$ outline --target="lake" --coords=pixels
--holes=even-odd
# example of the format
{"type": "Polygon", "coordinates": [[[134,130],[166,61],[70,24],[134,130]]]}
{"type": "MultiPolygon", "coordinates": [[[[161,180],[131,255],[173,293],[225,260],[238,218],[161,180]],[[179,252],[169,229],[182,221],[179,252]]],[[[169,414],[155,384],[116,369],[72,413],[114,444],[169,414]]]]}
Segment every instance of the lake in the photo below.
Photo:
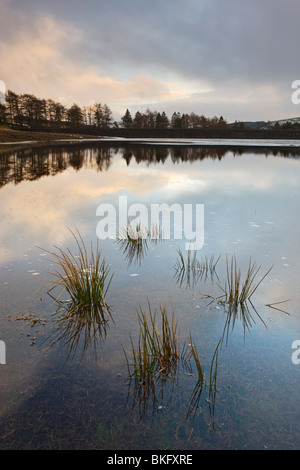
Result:
{"type": "MultiPolygon", "coordinates": [[[[238,449],[298,449],[300,433],[299,380],[300,367],[296,341],[300,341],[300,255],[299,244],[300,222],[300,149],[285,147],[254,147],[174,143],[140,142],[132,143],[112,140],[104,142],[58,143],[48,146],[16,146],[0,150],[1,174],[1,198],[0,293],[1,297],[0,338],[6,349],[0,365],[0,449],[149,449],[153,450],[238,449]],[[86,247],[98,244],[113,276],[105,298],[111,309],[111,316],[94,335],[89,323],[75,323],[71,314],[59,323],[63,302],[55,302],[43,284],[57,268],[53,258],[43,250],[68,249],[77,256],[77,246],[70,230],[79,232],[86,247]],[[161,307],[176,318],[181,344],[194,344],[198,352],[204,377],[200,385],[195,364],[179,364],[174,374],[159,372],[151,382],[130,380],[127,360],[132,346],[139,338],[138,312],[149,312],[149,307],[159,313],[161,307]],[[126,201],[129,213],[121,216],[123,221],[134,215],[134,209],[143,208],[150,215],[152,207],[164,204],[169,210],[169,230],[156,239],[149,237],[139,244],[115,237],[124,227],[119,223],[120,201],[126,201]],[[253,285],[258,285],[250,301],[232,310],[226,296],[231,259],[235,261],[243,282],[249,266],[255,264],[257,271],[253,285]],[[114,208],[116,216],[107,237],[99,237],[99,225],[109,207],[114,208]],[[204,237],[197,250],[187,251],[187,223],[190,233],[202,232],[204,237]],[[172,211],[172,206],[188,214],[182,226],[172,211]],[[182,259],[198,260],[183,269],[182,259]],[[196,207],[204,209],[195,221],[196,207]]],[[[167,220],[160,219],[162,231],[167,220]]]]}

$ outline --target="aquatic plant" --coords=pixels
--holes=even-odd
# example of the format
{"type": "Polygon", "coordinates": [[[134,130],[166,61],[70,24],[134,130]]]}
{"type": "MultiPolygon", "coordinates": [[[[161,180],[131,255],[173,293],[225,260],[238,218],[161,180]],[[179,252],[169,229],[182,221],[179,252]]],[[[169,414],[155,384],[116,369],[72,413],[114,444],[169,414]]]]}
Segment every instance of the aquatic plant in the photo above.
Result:
{"type": "Polygon", "coordinates": [[[124,239],[130,242],[139,244],[142,240],[147,240],[149,236],[150,233],[148,227],[144,226],[143,226],[139,223],[135,225],[133,225],[128,221],[127,225],[122,229],[119,235],[118,239],[124,239]]]}
{"type": "Polygon", "coordinates": [[[206,256],[200,260],[197,257],[197,250],[188,250],[186,258],[183,254],[180,248],[177,249],[178,257],[175,264],[175,268],[179,270],[188,270],[193,269],[201,271],[211,272],[215,272],[217,264],[221,256],[221,255],[215,260],[215,255],[211,253],[210,257],[206,256]],[[193,251],[193,255],[192,257],[191,251],[193,251]]]}
{"type": "Polygon", "coordinates": [[[190,333],[189,340],[189,341],[187,345],[188,346],[189,354],[185,357],[185,361],[186,361],[191,358],[193,358],[198,376],[198,382],[202,384],[203,384],[204,380],[204,351],[203,349],[202,361],[201,363],[198,351],[198,350],[192,338],[191,334],[190,333]]]}
{"type": "Polygon", "coordinates": [[[192,393],[189,398],[187,414],[186,419],[192,414],[196,416],[197,411],[199,408],[200,399],[204,388],[208,389],[208,397],[206,401],[209,405],[210,415],[213,420],[214,414],[215,400],[217,389],[218,358],[219,348],[221,344],[221,339],[217,344],[211,362],[209,373],[209,379],[207,380],[204,376],[204,349],[203,352],[203,359],[201,364],[198,351],[190,336],[190,340],[189,347],[195,363],[198,375],[198,378],[192,393]]]}
{"type": "Polygon", "coordinates": [[[160,227],[158,223],[152,223],[150,227],[146,225],[141,225],[140,222],[134,225],[128,220],[127,225],[121,229],[119,234],[117,238],[118,240],[122,239],[134,243],[139,243],[143,240],[163,240],[163,231],[160,227]]]}
{"type": "Polygon", "coordinates": [[[131,228],[131,230],[127,226],[123,233],[123,236],[119,236],[117,239],[117,243],[123,251],[123,253],[130,266],[134,260],[137,264],[141,264],[141,262],[145,256],[148,250],[148,231],[146,237],[142,236],[138,236],[138,233],[131,228]]]}
{"type": "Polygon", "coordinates": [[[177,363],[181,356],[180,345],[180,338],[177,329],[177,321],[172,307],[172,317],[170,321],[165,307],[160,306],[160,331],[156,325],[157,311],[153,311],[148,300],[148,316],[145,311],[141,307],[138,312],[139,336],[137,345],[135,345],[130,334],[131,352],[126,351],[123,347],[127,363],[129,377],[133,377],[140,382],[149,382],[162,373],[165,377],[171,372],[175,372],[177,363]],[[129,353],[132,359],[129,359],[129,353]]]}
{"type": "Polygon", "coordinates": [[[47,291],[56,302],[60,302],[67,310],[66,316],[85,307],[99,306],[103,320],[108,320],[110,313],[105,298],[113,276],[109,276],[109,268],[100,251],[98,240],[95,252],[91,243],[89,253],[78,230],[76,235],[71,229],[70,231],[75,240],[78,250],[78,254],[73,254],[70,249],[64,250],[55,246],[56,251],[52,251],[40,248],[51,256],[49,260],[58,267],[54,272],[46,271],[49,275],[53,276],[53,280],[48,281],[44,280],[46,287],[51,287],[47,291]],[[64,292],[68,292],[69,298],[67,301],[59,301],[64,292]],[[61,292],[55,297],[50,293],[61,287],[61,292]]]}
{"type": "Polygon", "coordinates": [[[161,229],[158,224],[152,224],[150,228],[143,226],[139,223],[134,226],[128,220],[128,224],[120,231],[120,233],[117,238],[117,242],[123,251],[123,254],[128,261],[130,266],[134,260],[137,264],[141,264],[141,262],[145,256],[148,250],[148,242],[157,243],[163,239],[163,233],[161,229]]]}
{"type": "Polygon", "coordinates": [[[225,302],[232,307],[237,308],[241,305],[245,304],[246,301],[251,301],[251,298],[259,286],[272,269],[272,267],[267,271],[259,281],[260,282],[255,283],[260,267],[257,267],[256,263],[250,258],[248,268],[243,281],[241,281],[241,270],[237,268],[236,256],[233,254],[230,263],[226,255],[226,263],[227,279],[224,288],[220,286],[222,291],[224,292],[225,302]]]}
{"type": "Polygon", "coordinates": [[[210,257],[206,256],[199,260],[197,257],[197,253],[195,249],[193,255],[192,254],[190,249],[185,257],[180,248],[178,248],[177,253],[178,254],[174,265],[176,281],[182,286],[184,280],[189,287],[191,283],[191,280],[194,286],[198,280],[206,280],[209,274],[212,280],[215,275],[218,278],[216,271],[216,267],[221,257],[221,254],[216,260],[214,254],[211,254],[210,257]]]}

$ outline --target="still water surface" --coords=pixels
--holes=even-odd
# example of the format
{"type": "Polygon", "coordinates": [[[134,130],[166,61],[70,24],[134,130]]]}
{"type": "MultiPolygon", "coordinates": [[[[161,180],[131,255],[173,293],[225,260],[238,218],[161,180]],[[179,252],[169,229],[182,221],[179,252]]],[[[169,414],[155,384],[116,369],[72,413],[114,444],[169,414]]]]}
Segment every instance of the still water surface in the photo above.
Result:
{"type": "Polygon", "coordinates": [[[300,226],[300,150],[228,148],[220,147],[132,145],[121,143],[94,144],[85,142],[81,144],[6,149],[1,154],[1,196],[0,293],[1,297],[0,336],[6,347],[6,364],[0,364],[0,449],[299,449],[299,381],[300,365],[292,363],[292,343],[300,338],[299,318],[300,226]],[[127,196],[128,204],[140,203],[148,207],[152,204],[204,204],[204,247],[196,253],[199,259],[213,255],[219,259],[214,276],[176,276],[175,266],[179,247],[185,255],[185,240],[170,239],[147,244],[139,256],[128,252],[124,246],[111,239],[100,241],[100,248],[114,274],[108,293],[113,318],[94,343],[86,344],[86,329],[76,332],[77,347],[70,352],[68,331],[63,325],[57,332],[55,318],[56,305],[44,289],[36,293],[55,266],[39,247],[52,250],[53,245],[75,251],[76,247],[68,228],[79,230],[86,244],[96,244],[97,206],[111,202],[117,209],[120,196],[127,196]],[[136,389],[128,380],[128,372],[123,348],[130,348],[130,336],[136,340],[138,336],[137,309],[147,307],[148,300],[153,309],[165,306],[170,313],[173,306],[183,340],[191,333],[200,355],[204,355],[204,373],[207,383],[199,390],[195,373],[180,368],[175,380],[157,380],[151,390],[136,389]],[[235,255],[242,274],[247,270],[250,257],[260,266],[258,280],[272,267],[270,272],[257,289],[246,317],[241,312],[233,319],[217,300],[226,279],[226,256],[235,255]],[[218,360],[215,365],[216,391],[208,387],[210,368],[217,348],[218,360]]]}

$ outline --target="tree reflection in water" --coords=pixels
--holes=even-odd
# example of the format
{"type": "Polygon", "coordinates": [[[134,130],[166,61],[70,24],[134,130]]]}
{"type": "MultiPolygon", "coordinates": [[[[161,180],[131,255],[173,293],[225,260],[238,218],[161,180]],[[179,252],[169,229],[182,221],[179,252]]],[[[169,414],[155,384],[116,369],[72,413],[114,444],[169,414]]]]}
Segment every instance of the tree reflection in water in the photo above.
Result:
{"type": "Polygon", "coordinates": [[[270,148],[264,147],[247,149],[247,147],[229,146],[206,146],[202,144],[194,145],[152,145],[128,143],[112,141],[100,142],[89,142],[75,143],[57,142],[47,145],[26,146],[22,145],[0,146],[0,186],[11,183],[17,184],[24,180],[34,181],[44,176],[54,175],[62,172],[71,167],[77,171],[83,168],[93,169],[97,171],[108,171],[112,164],[115,154],[121,155],[128,167],[132,162],[139,164],[144,162],[148,165],[163,164],[169,159],[175,164],[182,162],[194,162],[207,159],[222,160],[230,150],[236,158],[247,152],[262,154],[266,156],[271,155],[292,158],[300,158],[300,151],[296,148],[270,148]]]}

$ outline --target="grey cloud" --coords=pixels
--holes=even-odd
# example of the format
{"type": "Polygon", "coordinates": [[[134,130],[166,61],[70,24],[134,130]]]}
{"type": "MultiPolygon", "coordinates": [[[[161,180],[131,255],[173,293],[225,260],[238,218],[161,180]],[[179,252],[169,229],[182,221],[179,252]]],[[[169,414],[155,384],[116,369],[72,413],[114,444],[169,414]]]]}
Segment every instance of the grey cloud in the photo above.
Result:
{"type": "Polygon", "coordinates": [[[97,8],[92,1],[86,3],[87,8],[81,20],[85,24],[88,41],[89,54],[93,60],[109,67],[132,66],[139,72],[144,70],[153,73],[173,72],[183,77],[195,79],[201,77],[209,81],[217,82],[221,79],[234,80],[239,77],[243,80],[259,82],[267,80],[276,81],[297,79],[299,54],[298,49],[298,20],[300,12],[300,5],[298,1],[288,0],[284,2],[276,0],[255,0],[244,2],[237,0],[186,1],[182,0],[122,1],[99,2],[97,8]]]}
{"type": "MultiPolygon", "coordinates": [[[[49,14],[58,20],[71,25],[82,32],[82,36],[72,42],[72,38],[60,46],[70,61],[79,62],[84,69],[85,64],[94,67],[101,76],[111,76],[124,81],[135,75],[143,75],[160,80],[172,81],[173,77],[188,81],[207,82],[215,91],[211,106],[201,94],[192,98],[206,109],[214,110],[219,97],[220,108],[229,109],[230,97],[243,95],[245,89],[264,87],[273,87],[276,100],[269,103],[271,109],[283,109],[290,114],[297,112],[290,102],[290,86],[292,81],[299,78],[299,26],[300,0],[243,0],[88,0],[84,2],[77,0],[25,0],[1,0],[6,4],[26,14],[28,18],[41,14],[49,14]]],[[[8,24],[6,34],[13,34],[13,28],[8,24]]],[[[237,111],[243,103],[230,104],[237,111]]],[[[249,112],[256,106],[254,101],[249,106],[249,112]]],[[[266,102],[273,99],[271,92],[268,98],[266,92],[266,102]]],[[[179,105],[188,106],[188,101],[182,101],[179,105]]],[[[255,103],[263,108],[265,104],[255,103]]],[[[177,105],[169,103],[174,109],[177,105]]]]}
{"type": "Polygon", "coordinates": [[[171,72],[190,79],[200,78],[216,83],[223,79],[234,80],[239,77],[243,80],[259,82],[267,80],[276,81],[297,79],[299,54],[298,49],[299,30],[298,25],[300,5],[298,0],[253,0],[249,1],[231,0],[135,0],[86,0],[83,4],[80,0],[64,1],[27,0],[27,1],[16,0],[12,3],[22,9],[47,12],[71,22],[84,31],[85,41],[80,49],[86,59],[109,71],[135,67],[135,73],[147,72],[160,74],[171,72]]]}

